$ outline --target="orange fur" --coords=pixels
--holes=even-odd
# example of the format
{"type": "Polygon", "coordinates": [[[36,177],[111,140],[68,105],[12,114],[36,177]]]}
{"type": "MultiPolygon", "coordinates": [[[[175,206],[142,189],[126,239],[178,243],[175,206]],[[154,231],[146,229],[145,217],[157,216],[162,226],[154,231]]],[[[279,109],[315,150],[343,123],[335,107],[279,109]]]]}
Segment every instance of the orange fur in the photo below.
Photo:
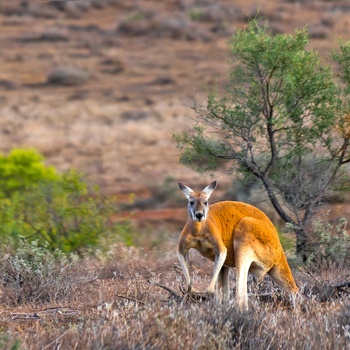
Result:
{"type": "Polygon", "coordinates": [[[228,295],[228,268],[236,266],[237,280],[237,302],[240,307],[247,308],[248,299],[247,294],[247,279],[248,273],[253,274],[254,278],[260,282],[267,272],[279,286],[292,293],[299,292],[296,285],[279,239],[277,231],[268,217],[256,207],[240,202],[225,201],[216,203],[209,207],[207,201],[211,193],[216,187],[215,181],[200,193],[195,192],[186,186],[179,184],[180,189],[184,192],[189,201],[189,215],[188,220],[181,234],[178,245],[178,254],[189,289],[192,289],[188,266],[188,253],[191,248],[196,249],[205,257],[215,262],[213,276],[207,290],[209,292],[214,292],[216,282],[219,281],[219,289],[223,289],[224,294],[228,295]]]}

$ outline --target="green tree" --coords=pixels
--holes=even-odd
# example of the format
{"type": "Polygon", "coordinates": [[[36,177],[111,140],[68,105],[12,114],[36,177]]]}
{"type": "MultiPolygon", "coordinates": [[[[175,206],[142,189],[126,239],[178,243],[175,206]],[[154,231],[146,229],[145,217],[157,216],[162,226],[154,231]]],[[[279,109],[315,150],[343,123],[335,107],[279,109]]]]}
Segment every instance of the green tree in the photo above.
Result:
{"type": "Polygon", "coordinates": [[[31,186],[45,180],[53,180],[58,177],[54,168],[44,164],[44,157],[34,149],[14,149],[7,155],[0,154],[0,198],[10,197],[14,192],[22,191],[31,186]]]}
{"type": "MultiPolygon", "coordinates": [[[[237,31],[230,44],[233,56],[230,80],[225,92],[220,94],[216,87],[209,92],[206,104],[202,105],[196,102],[191,106],[195,113],[195,125],[175,136],[181,151],[180,161],[200,171],[212,171],[223,164],[228,165],[228,171],[249,179],[252,175],[261,182],[273,206],[281,218],[293,228],[297,238],[297,254],[306,260],[307,256],[308,231],[313,217],[318,210],[329,190],[344,185],[345,170],[344,165],[350,162],[349,146],[350,132],[348,113],[350,109],[345,87],[338,82],[331,68],[322,63],[318,53],[308,49],[308,34],[306,29],[295,31],[294,35],[279,34],[274,36],[269,33],[267,25],[261,26],[258,20],[252,20],[246,28],[237,31]]],[[[350,86],[349,79],[350,45],[344,42],[340,48],[340,52],[333,55],[340,67],[340,77],[350,86]]]]}
{"type": "Polygon", "coordinates": [[[81,175],[72,170],[59,176],[54,180],[47,180],[31,186],[24,191],[14,193],[11,197],[0,201],[0,237],[6,238],[10,237],[19,245],[22,238],[32,241],[36,241],[40,246],[53,250],[58,249],[66,253],[75,252],[80,252],[98,247],[107,246],[110,241],[114,242],[118,239],[123,240],[128,240],[130,236],[130,226],[128,222],[111,223],[111,215],[117,212],[112,200],[100,195],[98,189],[93,190],[88,188],[81,175]]]}

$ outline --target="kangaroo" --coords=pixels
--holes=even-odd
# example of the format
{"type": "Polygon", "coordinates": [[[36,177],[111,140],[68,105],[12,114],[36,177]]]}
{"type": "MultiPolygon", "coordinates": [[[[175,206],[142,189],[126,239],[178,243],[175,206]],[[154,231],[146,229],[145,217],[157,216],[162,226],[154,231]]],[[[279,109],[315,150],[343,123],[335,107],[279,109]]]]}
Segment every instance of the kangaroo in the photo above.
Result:
{"type": "Polygon", "coordinates": [[[276,229],[268,217],[259,209],[246,203],[230,201],[222,201],[209,206],[208,201],[210,196],[217,186],[217,182],[215,180],[200,193],[195,192],[189,187],[181,183],[177,184],[188,200],[188,220],[181,233],[178,244],[178,257],[182,267],[187,286],[189,292],[196,292],[192,286],[188,263],[189,251],[192,247],[205,257],[214,262],[214,268],[212,278],[205,292],[214,293],[216,282],[218,282],[218,290],[225,296],[229,296],[229,267],[236,267],[236,284],[237,288],[236,299],[238,307],[242,309],[248,309],[247,279],[250,272],[258,283],[268,273],[279,286],[291,293],[295,293],[299,291],[292,274],[278,236],[276,229]]]}

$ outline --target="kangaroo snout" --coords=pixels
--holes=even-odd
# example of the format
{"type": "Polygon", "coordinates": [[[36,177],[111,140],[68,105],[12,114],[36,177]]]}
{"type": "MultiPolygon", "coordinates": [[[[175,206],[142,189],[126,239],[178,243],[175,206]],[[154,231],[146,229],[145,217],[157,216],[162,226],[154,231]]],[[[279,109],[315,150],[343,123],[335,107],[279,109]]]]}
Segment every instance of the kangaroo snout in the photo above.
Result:
{"type": "Polygon", "coordinates": [[[195,216],[199,222],[203,219],[204,215],[204,213],[202,212],[197,212],[196,211],[195,216]]]}

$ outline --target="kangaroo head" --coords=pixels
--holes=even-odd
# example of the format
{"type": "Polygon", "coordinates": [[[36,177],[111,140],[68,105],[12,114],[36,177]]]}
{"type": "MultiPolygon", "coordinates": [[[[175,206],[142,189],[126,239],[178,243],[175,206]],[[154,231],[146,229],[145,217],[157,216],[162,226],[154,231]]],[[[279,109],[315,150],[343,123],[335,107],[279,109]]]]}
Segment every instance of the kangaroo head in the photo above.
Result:
{"type": "Polygon", "coordinates": [[[180,189],[186,196],[188,200],[188,210],[189,216],[192,220],[200,222],[204,221],[207,217],[209,211],[209,207],[208,200],[210,196],[215,189],[217,185],[216,180],[209,185],[201,192],[195,192],[189,187],[178,182],[178,185],[180,189]]]}

